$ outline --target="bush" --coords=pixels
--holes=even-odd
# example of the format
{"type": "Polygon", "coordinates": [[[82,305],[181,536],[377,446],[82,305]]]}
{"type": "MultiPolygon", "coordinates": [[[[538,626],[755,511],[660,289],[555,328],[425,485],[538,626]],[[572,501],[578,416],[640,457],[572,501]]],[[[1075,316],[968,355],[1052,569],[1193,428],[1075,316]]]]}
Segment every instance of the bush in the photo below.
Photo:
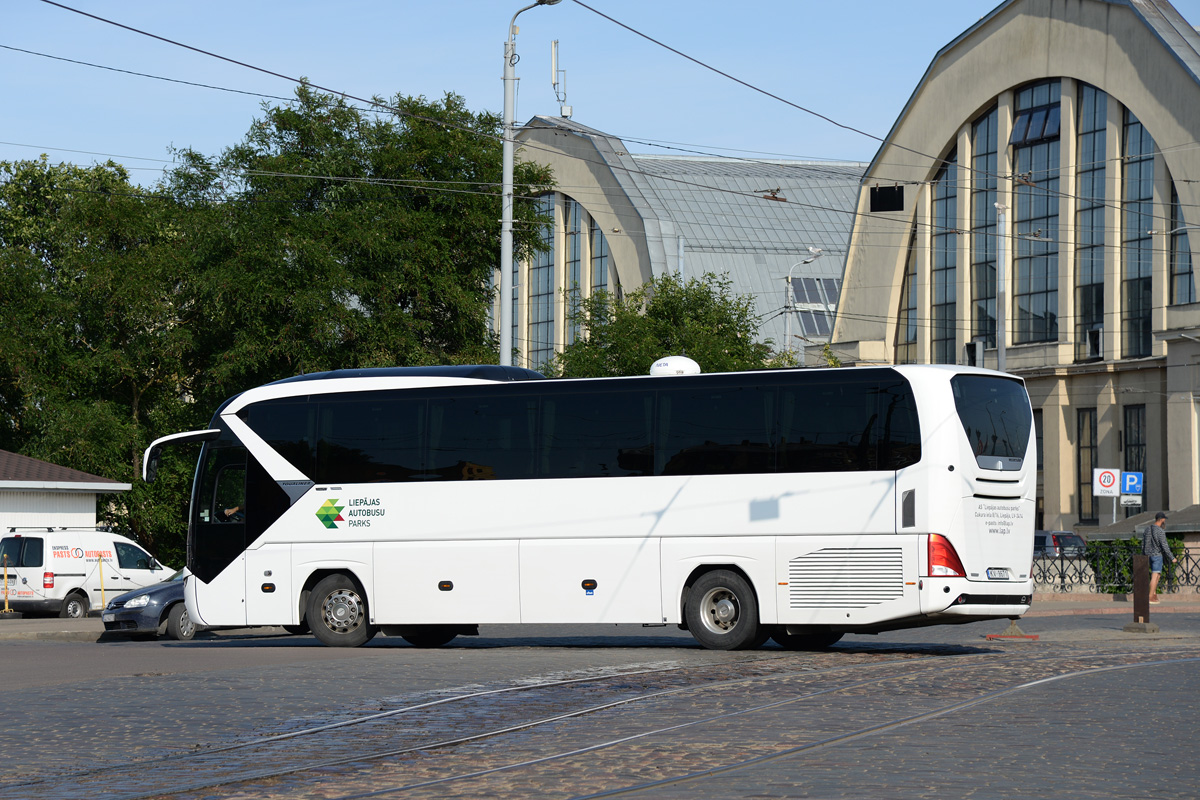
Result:
{"type": "MultiPolygon", "coordinates": [[[[1107,541],[1091,541],[1087,543],[1086,558],[1093,572],[1097,591],[1108,593],[1126,593],[1132,591],[1133,583],[1132,565],[1134,556],[1142,554],[1142,542],[1140,536],[1132,536],[1128,539],[1107,541]]],[[[1178,558],[1183,555],[1184,547],[1181,539],[1168,537],[1168,542],[1173,554],[1178,558]]],[[[1168,563],[1164,565],[1163,580],[1169,583],[1174,579],[1176,565],[1168,563]]]]}

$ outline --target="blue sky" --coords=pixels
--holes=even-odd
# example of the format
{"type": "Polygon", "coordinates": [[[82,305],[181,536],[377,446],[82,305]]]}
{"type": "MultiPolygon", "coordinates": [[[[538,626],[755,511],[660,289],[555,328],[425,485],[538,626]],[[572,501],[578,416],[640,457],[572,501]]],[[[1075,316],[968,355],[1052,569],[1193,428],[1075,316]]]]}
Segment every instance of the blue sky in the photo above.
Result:
{"type": "MultiPolygon", "coordinates": [[[[163,0],[61,0],[67,6],[263,68],[359,96],[461,94],[474,110],[501,112],[503,43],[512,14],[532,0],[360,0],[334,3],[303,0],[211,0],[188,4],[163,0]]],[[[937,50],[994,8],[997,0],[760,0],[740,4],[710,0],[585,0],[588,5],[707,64],[848,126],[884,137],[937,50]]],[[[551,40],[559,39],[559,65],[575,120],[625,138],[678,144],[712,152],[740,151],[803,158],[871,160],[879,142],[837,127],[729,81],[629,32],[571,0],[530,10],[520,15],[517,122],[559,110],[551,82],[551,40]]],[[[0,160],[31,159],[45,152],[51,160],[88,164],[111,157],[130,168],[134,181],[150,185],[160,176],[172,145],[214,154],[241,140],[260,110],[262,98],[134,76],[0,48],[0,75],[7,107],[0,120],[0,160]]],[[[294,89],[287,81],[207,57],[35,0],[6,0],[0,8],[0,45],[124,70],[288,98],[294,89]]],[[[1174,5],[1193,25],[1200,21],[1200,0],[1180,0],[1174,5]]],[[[636,152],[672,152],[630,142],[636,152]]]]}

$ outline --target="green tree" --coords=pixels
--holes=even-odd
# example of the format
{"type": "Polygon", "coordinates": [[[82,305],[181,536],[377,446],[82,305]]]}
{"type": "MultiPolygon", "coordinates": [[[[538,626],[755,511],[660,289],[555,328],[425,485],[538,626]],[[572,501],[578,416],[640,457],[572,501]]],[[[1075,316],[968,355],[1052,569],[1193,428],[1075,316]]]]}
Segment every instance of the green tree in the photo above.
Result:
{"type": "Polygon", "coordinates": [[[132,528],[146,545],[157,549],[156,531],[173,528],[176,538],[182,529],[176,519],[181,506],[149,502],[148,488],[134,481],[150,422],[175,426],[189,417],[178,405],[190,340],[189,310],[180,297],[185,275],[174,208],[142,194],[130,184],[123,169],[112,163],[90,167],[52,166],[44,160],[0,164],[0,302],[7,323],[0,332],[4,447],[62,465],[136,484],[133,493],[101,499],[100,518],[132,528]]]}
{"type": "MultiPolygon", "coordinates": [[[[267,108],[243,141],[215,157],[180,151],[180,164],[151,189],[134,186],[119,165],[53,166],[42,160],[0,164],[0,373],[0,447],[134,484],[131,493],[101,498],[100,518],[129,529],[160,558],[177,564],[182,559],[188,489],[195,453],[167,450],[155,485],[140,482],[144,446],[160,435],[204,426],[221,401],[250,387],[303,372],[352,367],[496,361],[496,343],[488,328],[492,274],[499,264],[500,121],[495,115],[471,113],[454,94],[436,102],[396,96],[391,114],[367,113],[301,86],[294,105],[267,108]]],[[[527,198],[547,189],[551,176],[546,168],[524,163],[517,168],[516,242],[520,253],[538,246],[536,209],[527,198]]]]}
{"type": "MultiPolygon", "coordinates": [[[[212,405],[234,391],[287,375],[335,368],[453,363],[495,363],[498,351],[488,324],[493,275],[499,264],[500,118],[468,111],[460,97],[450,94],[436,102],[398,96],[384,103],[393,113],[367,113],[302,85],[292,106],[267,107],[244,141],[215,159],[184,152],[185,165],[170,176],[167,189],[206,219],[196,251],[205,262],[199,302],[222,312],[228,323],[207,330],[199,349],[215,358],[205,367],[214,387],[205,400],[212,405]]],[[[516,244],[520,254],[538,246],[535,205],[524,199],[516,205],[516,244]]],[[[550,170],[525,162],[515,170],[515,183],[527,197],[549,190],[550,170]]]]}
{"type": "Polygon", "coordinates": [[[593,377],[646,374],[655,360],[670,355],[686,355],[698,362],[706,373],[762,368],[771,354],[770,343],[759,343],[755,339],[761,319],[754,313],[753,297],[733,294],[729,278],[709,273],[700,278],[683,279],[673,274],[658,276],[619,300],[602,291],[589,297],[574,316],[583,334],[542,369],[549,374],[565,377],[593,377]]]}

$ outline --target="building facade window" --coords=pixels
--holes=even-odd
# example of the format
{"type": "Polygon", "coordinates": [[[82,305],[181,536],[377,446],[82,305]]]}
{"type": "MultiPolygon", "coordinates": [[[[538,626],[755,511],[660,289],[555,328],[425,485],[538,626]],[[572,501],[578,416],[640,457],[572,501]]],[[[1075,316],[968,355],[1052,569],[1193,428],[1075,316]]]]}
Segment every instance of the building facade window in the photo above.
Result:
{"type": "Polygon", "coordinates": [[[1126,108],[1123,129],[1123,184],[1124,188],[1122,208],[1123,224],[1122,248],[1123,268],[1122,291],[1122,356],[1128,358],[1147,356],[1151,354],[1152,266],[1152,238],[1150,232],[1153,227],[1154,142],[1139,120],[1126,108]]]}
{"type": "Polygon", "coordinates": [[[1074,333],[1076,362],[1103,358],[1104,287],[1106,144],[1107,95],[1093,86],[1080,83],[1077,126],[1076,232],[1076,252],[1075,320],[1074,333]]]}
{"type": "Polygon", "coordinates": [[[566,344],[571,344],[578,337],[579,327],[576,317],[582,303],[582,289],[585,279],[583,272],[583,231],[582,227],[583,213],[581,205],[575,199],[565,198],[564,211],[565,237],[566,313],[566,344]]]}
{"type": "MultiPolygon", "coordinates": [[[[528,359],[530,368],[537,369],[554,355],[555,347],[554,331],[555,313],[555,254],[554,250],[555,224],[542,224],[542,240],[547,248],[533,255],[528,272],[529,294],[529,324],[528,359]]],[[[554,220],[555,206],[554,195],[545,195],[538,199],[538,213],[548,220],[554,220]]]]}
{"type": "MultiPolygon", "coordinates": [[[[1146,461],[1146,405],[1130,405],[1124,407],[1123,444],[1124,458],[1123,471],[1128,472],[1136,472],[1145,473],[1146,461]]],[[[1127,506],[1124,511],[1127,518],[1143,511],[1141,507],[1127,506]]]]}
{"type": "Polygon", "coordinates": [[[1015,286],[1014,295],[1015,321],[1013,335],[1015,343],[1055,341],[1058,337],[1057,318],[1059,171],[1060,82],[1053,79],[1021,88],[1016,94],[1014,127],[1010,140],[1017,177],[1015,181],[1015,286]]]}
{"type": "Polygon", "coordinates": [[[1097,464],[1097,408],[1079,408],[1077,412],[1077,421],[1076,444],[1078,509],[1079,523],[1098,523],[1097,506],[1092,491],[1092,480],[1093,470],[1097,464]]]}
{"type": "Polygon", "coordinates": [[[1170,260],[1171,282],[1170,303],[1174,305],[1192,303],[1196,302],[1195,281],[1188,235],[1180,208],[1178,193],[1172,184],[1171,203],[1171,243],[1170,260]]]}
{"type": "Polygon", "coordinates": [[[911,234],[906,260],[906,269],[901,289],[895,347],[895,364],[915,363],[917,356],[917,322],[916,261],[916,231],[911,234]]]}
{"type": "Polygon", "coordinates": [[[958,214],[957,191],[957,151],[952,151],[935,177],[932,188],[933,228],[931,238],[932,251],[931,266],[931,362],[951,364],[957,362],[956,343],[956,315],[957,220],[958,214]]]}
{"type": "Polygon", "coordinates": [[[599,291],[609,292],[609,250],[606,237],[595,221],[591,219],[589,225],[589,235],[591,271],[591,290],[593,294],[599,291]]]}
{"type": "Polygon", "coordinates": [[[975,122],[972,127],[971,253],[972,321],[972,339],[984,341],[986,347],[996,347],[997,247],[997,151],[998,147],[997,130],[998,109],[994,107],[975,122]]]}

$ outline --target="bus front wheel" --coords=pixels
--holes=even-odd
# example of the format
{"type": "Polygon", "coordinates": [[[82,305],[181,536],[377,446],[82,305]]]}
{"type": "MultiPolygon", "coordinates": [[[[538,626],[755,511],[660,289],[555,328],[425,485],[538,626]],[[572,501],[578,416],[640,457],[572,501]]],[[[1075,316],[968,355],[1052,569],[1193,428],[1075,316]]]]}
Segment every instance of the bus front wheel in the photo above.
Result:
{"type": "Polygon", "coordinates": [[[760,629],[756,597],[750,584],[738,574],[727,570],[714,570],[700,576],[692,586],[685,602],[685,616],[689,630],[697,641],[706,649],[723,650],[748,649],[761,645],[765,639],[760,629]]]}
{"type": "Polygon", "coordinates": [[[369,624],[366,601],[353,581],[344,574],[333,574],[320,580],[310,593],[305,618],[317,638],[327,646],[352,647],[364,645],[375,635],[376,629],[369,624]]]}

